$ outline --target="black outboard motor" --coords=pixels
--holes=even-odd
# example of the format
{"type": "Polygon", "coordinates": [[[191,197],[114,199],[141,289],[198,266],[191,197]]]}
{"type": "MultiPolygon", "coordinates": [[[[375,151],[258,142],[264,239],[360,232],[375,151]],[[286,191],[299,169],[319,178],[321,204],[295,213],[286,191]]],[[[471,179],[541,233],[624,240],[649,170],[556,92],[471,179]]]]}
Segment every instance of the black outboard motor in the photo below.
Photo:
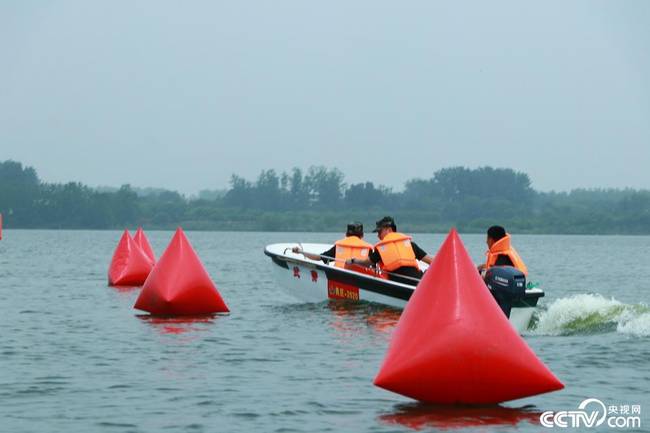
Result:
{"type": "Polygon", "coordinates": [[[513,267],[509,266],[498,266],[489,268],[485,274],[484,281],[498,304],[509,319],[513,303],[523,298],[525,294],[526,284],[526,277],[524,273],[513,267]]]}

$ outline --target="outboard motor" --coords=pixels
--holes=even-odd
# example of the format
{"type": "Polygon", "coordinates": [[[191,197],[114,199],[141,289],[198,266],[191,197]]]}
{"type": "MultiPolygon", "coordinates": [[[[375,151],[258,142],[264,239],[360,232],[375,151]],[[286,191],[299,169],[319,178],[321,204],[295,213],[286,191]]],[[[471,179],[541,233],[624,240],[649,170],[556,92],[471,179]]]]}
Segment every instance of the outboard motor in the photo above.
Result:
{"type": "Polygon", "coordinates": [[[489,268],[485,274],[484,281],[498,304],[509,319],[513,303],[523,298],[525,294],[526,284],[526,277],[524,273],[514,267],[508,266],[497,266],[489,268]]]}

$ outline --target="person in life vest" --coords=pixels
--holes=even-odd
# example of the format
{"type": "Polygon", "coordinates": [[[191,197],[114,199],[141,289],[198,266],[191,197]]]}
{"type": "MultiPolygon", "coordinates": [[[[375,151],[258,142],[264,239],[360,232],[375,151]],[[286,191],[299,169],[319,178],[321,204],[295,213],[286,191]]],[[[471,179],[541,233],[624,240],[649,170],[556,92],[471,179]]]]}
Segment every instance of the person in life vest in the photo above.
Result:
{"type": "Polygon", "coordinates": [[[528,273],[527,267],[515,249],[511,246],[511,237],[502,226],[492,226],[488,229],[486,242],[488,247],[486,254],[486,262],[478,266],[478,270],[482,273],[493,266],[511,266],[523,272],[527,277],[528,273]]]}
{"type": "Polygon", "coordinates": [[[365,266],[378,265],[381,270],[386,272],[390,280],[412,285],[416,285],[423,274],[418,265],[418,259],[428,264],[432,263],[433,257],[429,255],[416,244],[412,242],[410,237],[398,232],[394,219],[389,215],[376,222],[375,232],[376,232],[380,241],[377,243],[367,259],[363,260],[354,258],[348,260],[348,264],[355,264],[365,266]]]}
{"type": "Polygon", "coordinates": [[[372,250],[373,246],[363,240],[364,233],[362,224],[358,222],[354,222],[347,225],[346,237],[335,242],[334,246],[320,255],[306,252],[300,247],[296,247],[292,248],[292,252],[301,254],[306,257],[313,260],[321,260],[325,263],[329,263],[329,261],[334,260],[337,267],[346,267],[346,262],[350,259],[367,259],[372,250]]]}

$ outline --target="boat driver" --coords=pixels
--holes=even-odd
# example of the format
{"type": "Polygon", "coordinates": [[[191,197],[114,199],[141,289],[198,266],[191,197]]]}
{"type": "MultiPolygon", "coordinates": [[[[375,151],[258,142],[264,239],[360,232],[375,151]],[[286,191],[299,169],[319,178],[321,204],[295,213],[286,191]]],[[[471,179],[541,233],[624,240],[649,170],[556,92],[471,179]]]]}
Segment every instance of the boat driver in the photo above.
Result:
{"type": "Polygon", "coordinates": [[[527,267],[515,249],[511,245],[511,237],[502,226],[495,225],[490,227],[487,231],[487,236],[486,243],[488,247],[486,254],[486,262],[478,266],[478,270],[482,273],[493,266],[511,266],[528,275],[527,267]]]}
{"type": "Polygon", "coordinates": [[[335,261],[335,266],[343,268],[350,259],[360,260],[367,259],[373,247],[373,246],[363,240],[364,232],[362,223],[358,222],[354,222],[347,225],[346,237],[335,242],[334,246],[321,254],[320,255],[306,252],[300,247],[293,247],[291,251],[302,255],[312,260],[321,260],[326,264],[333,260],[335,261]]]}
{"type": "Polygon", "coordinates": [[[416,285],[423,274],[418,265],[418,259],[430,265],[433,260],[433,256],[429,255],[415,243],[411,241],[411,237],[398,232],[394,218],[387,216],[376,222],[376,227],[373,231],[377,233],[379,240],[366,260],[353,258],[347,260],[348,264],[367,266],[378,265],[381,270],[386,272],[390,280],[411,285],[416,285]]]}

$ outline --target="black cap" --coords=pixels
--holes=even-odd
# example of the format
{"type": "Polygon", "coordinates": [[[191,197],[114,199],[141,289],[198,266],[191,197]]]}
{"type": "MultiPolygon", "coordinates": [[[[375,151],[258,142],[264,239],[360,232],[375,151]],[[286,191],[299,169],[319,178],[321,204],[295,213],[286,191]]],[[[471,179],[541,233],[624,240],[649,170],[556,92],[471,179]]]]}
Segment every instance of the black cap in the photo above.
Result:
{"type": "Polygon", "coordinates": [[[375,232],[379,232],[382,228],[386,227],[390,227],[395,231],[397,230],[395,222],[393,218],[389,216],[386,216],[381,219],[377,221],[376,222],[376,228],[372,231],[375,232]]]}
{"type": "Polygon", "coordinates": [[[347,225],[346,237],[347,236],[354,236],[363,237],[364,232],[363,229],[363,224],[359,222],[352,222],[347,225]]]}

